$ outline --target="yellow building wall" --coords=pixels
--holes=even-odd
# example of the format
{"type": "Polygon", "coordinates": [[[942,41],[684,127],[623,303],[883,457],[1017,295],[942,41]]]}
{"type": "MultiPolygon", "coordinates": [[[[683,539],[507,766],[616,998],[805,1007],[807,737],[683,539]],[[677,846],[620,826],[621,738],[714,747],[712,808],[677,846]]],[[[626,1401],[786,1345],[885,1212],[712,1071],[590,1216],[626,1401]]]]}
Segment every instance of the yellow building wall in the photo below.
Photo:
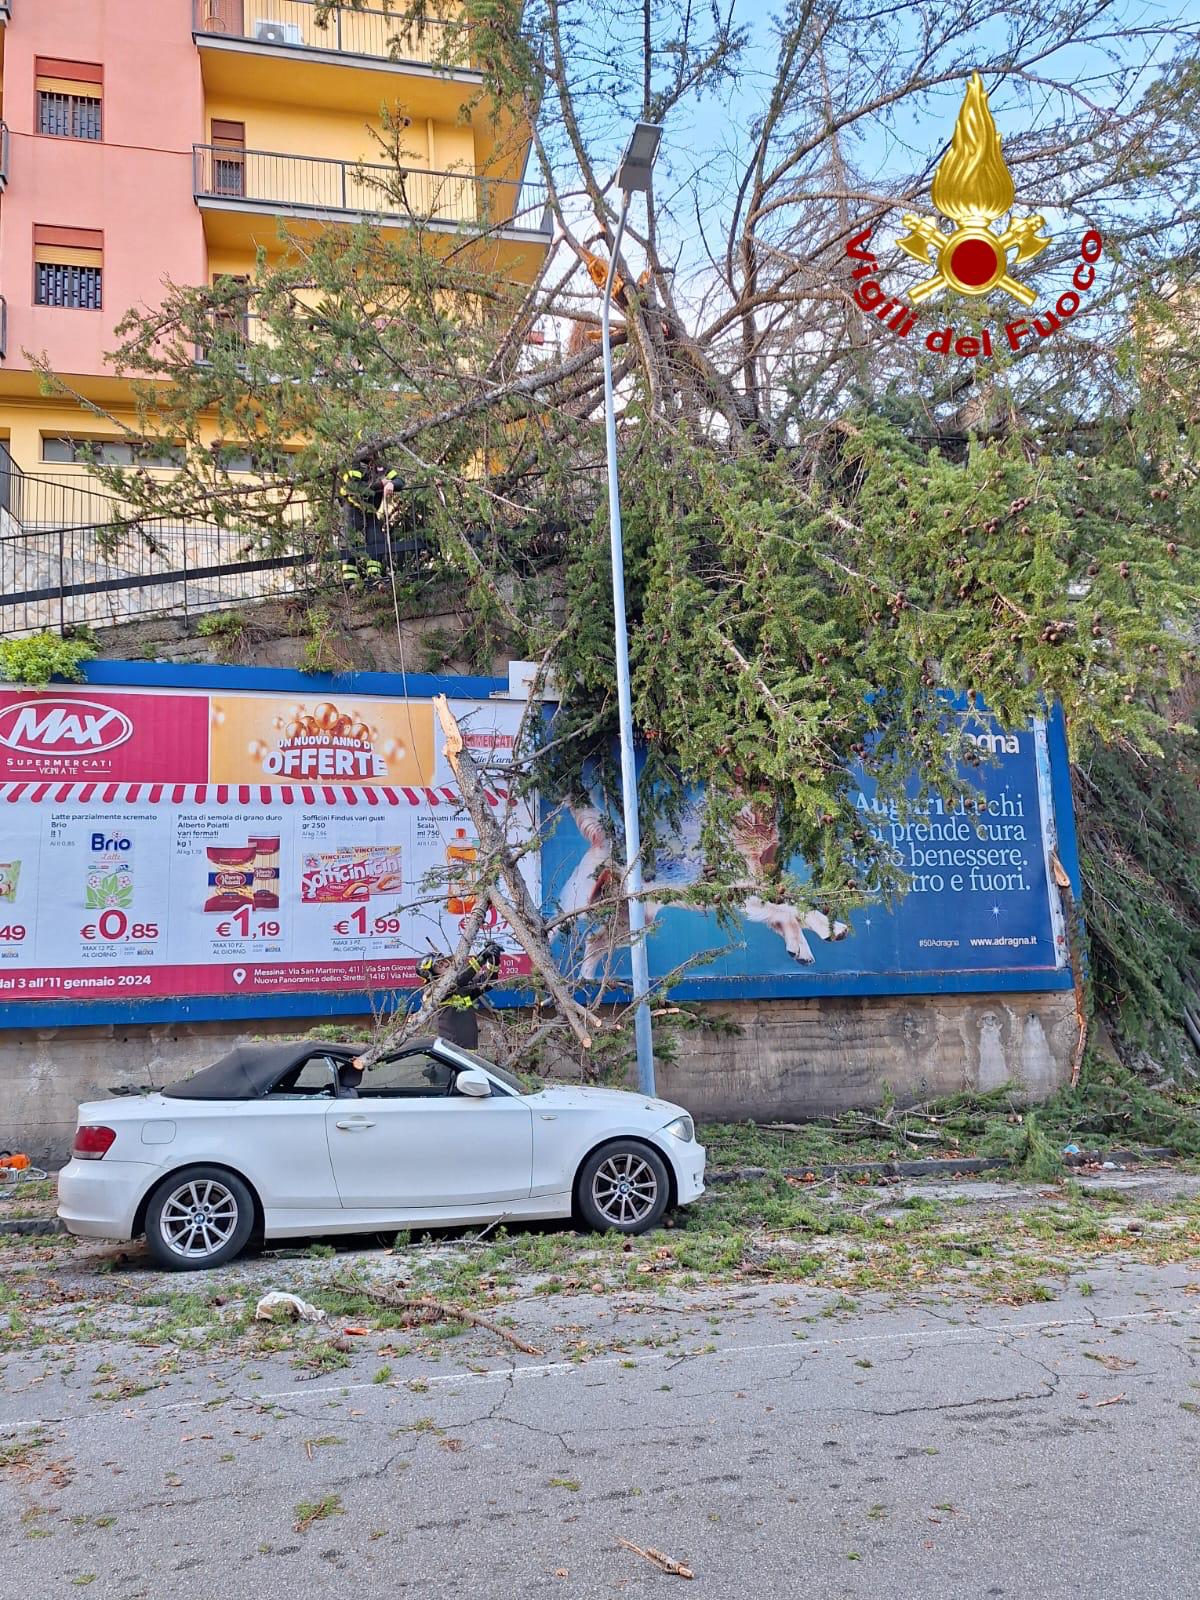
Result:
{"type": "MultiPolygon", "coordinates": [[[[119,437],[119,430],[86,412],[71,402],[12,397],[6,397],[0,407],[0,419],[10,452],[20,469],[29,474],[88,479],[88,473],[84,467],[45,462],[42,458],[42,437],[94,438],[119,437]]],[[[136,429],[134,411],[130,410],[120,417],[131,428],[136,429]]]]}
{"type": "MultiPolygon", "coordinates": [[[[18,467],[27,474],[51,478],[60,482],[76,482],[85,487],[98,487],[85,465],[43,460],[43,440],[57,438],[125,441],[128,437],[122,426],[136,437],[140,436],[137,416],[133,407],[107,406],[112,419],[98,417],[70,402],[9,396],[0,401],[0,439],[5,443],[18,467]]],[[[217,442],[216,425],[201,423],[201,437],[206,444],[217,442]]]]}
{"type": "MultiPolygon", "coordinates": [[[[365,119],[355,114],[267,102],[211,98],[206,101],[206,116],[210,126],[213,119],[245,123],[246,149],[353,162],[381,163],[387,160],[379,140],[383,126],[381,118],[365,119]]],[[[414,163],[438,170],[475,170],[475,141],[471,127],[416,117],[408,130],[404,147],[414,163]]]]}

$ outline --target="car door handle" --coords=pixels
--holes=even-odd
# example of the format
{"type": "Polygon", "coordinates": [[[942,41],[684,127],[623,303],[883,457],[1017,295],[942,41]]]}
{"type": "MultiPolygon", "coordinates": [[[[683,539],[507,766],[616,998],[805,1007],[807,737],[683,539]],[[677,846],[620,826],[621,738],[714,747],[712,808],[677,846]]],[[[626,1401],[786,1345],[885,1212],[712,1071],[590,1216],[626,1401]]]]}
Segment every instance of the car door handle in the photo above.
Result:
{"type": "Polygon", "coordinates": [[[337,1120],[335,1125],[339,1130],[348,1131],[357,1131],[371,1128],[375,1126],[375,1121],[363,1117],[343,1119],[337,1120]]]}

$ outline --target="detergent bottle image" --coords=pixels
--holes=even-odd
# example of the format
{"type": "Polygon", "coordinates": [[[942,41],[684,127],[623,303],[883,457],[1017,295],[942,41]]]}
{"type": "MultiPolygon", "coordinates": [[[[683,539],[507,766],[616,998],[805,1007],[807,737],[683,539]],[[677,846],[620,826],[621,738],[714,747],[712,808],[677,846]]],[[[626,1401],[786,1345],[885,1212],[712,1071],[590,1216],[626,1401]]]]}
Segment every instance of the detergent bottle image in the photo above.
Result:
{"type": "Polygon", "coordinates": [[[452,915],[465,917],[475,908],[476,900],[470,870],[477,858],[477,847],[474,840],[469,839],[465,828],[455,828],[455,836],[446,848],[446,858],[449,875],[449,891],[446,910],[452,915]]]}

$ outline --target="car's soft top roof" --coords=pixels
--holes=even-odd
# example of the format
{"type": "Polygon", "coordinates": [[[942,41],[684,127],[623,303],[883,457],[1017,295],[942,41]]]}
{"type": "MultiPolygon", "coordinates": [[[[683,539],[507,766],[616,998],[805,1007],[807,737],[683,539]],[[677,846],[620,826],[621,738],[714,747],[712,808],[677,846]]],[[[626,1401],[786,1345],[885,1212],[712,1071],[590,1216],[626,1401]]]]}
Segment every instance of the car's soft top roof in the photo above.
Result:
{"type": "Polygon", "coordinates": [[[166,1086],[161,1093],[172,1098],[191,1098],[207,1100],[247,1100],[259,1098],[288,1070],[315,1056],[325,1055],[340,1060],[350,1060],[361,1052],[362,1046],[315,1042],[310,1040],[269,1045],[239,1045],[214,1063],[188,1078],[166,1086]]]}

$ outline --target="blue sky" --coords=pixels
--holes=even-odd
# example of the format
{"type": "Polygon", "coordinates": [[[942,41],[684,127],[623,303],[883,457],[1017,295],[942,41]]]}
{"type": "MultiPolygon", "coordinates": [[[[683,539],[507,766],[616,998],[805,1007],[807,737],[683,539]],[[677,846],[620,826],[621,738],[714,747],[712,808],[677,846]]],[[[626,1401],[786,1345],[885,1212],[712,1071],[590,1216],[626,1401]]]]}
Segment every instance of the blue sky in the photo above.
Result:
{"type": "MultiPolygon", "coordinates": [[[[1112,108],[1123,91],[1126,105],[1138,96],[1177,43],[1151,36],[1150,29],[1173,26],[1200,30],[1200,0],[1112,0],[1096,25],[1111,36],[1096,44],[1070,43],[1039,55],[1033,75],[1019,77],[993,73],[986,76],[992,108],[1009,154],[1052,140],[1056,120],[1083,108],[1079,95],[1096,108],[1112,108]]],[[[681,238],[698,231],[704,217],[716,225],[735,181],[750,124],[761,113],[774,74],[778,38],[773,9],[759,0],[734,0],[732,18],[746,29],[749,40],[738,81],[670,113],[655,183],[660,213],[671,218],[681,238]]],[[[843,135],[846,150],[869,190],[889,191],[936,156],[950,135],[970,70],[1003,49],[1008,28],[1021,25],[1028,11],[1014,2],[1006,18],[993,20],[953,47],[954,80],[854,126],[843,135]]],[[[582,23],[575,42],[577,68],[611,72],[623,48],[636,49],[640,40],[640,8],[632,8],[614,20],[606,15],[599,37],[582,23]]],[[[602,155],[599,167],[615,162],[629,125],[640,110],[640,84],[631,73],[626,94],[597,96],[588,106],[587,124],[602,155]]],[[[895,39],[907,43],[924,15],[947,9],[941,3],[913,5],[891,14],[895,39]]],[[[1052,196],[1033,195],[1023,202],[1053,215],[1052,196]]],[[[834,77],[845,56],[837,44],[831,52],[834,77]]],[[[874,83],[865,75],[860,86],[861,99],[873,92],[874,83]]],[[[950,55],[935,57],[939,65],[950,65],[950,55]]]]}

